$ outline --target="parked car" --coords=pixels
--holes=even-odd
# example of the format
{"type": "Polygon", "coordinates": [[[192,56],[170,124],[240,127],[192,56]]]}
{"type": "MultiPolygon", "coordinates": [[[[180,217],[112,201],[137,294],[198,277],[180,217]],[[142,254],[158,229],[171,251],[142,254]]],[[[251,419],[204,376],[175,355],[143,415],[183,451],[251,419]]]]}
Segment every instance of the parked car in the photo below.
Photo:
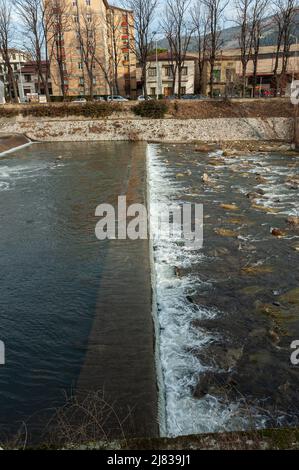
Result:
{"type": "Polygon", "coordinates": [[[139,95],[141,96],[138,96],[137,100],[140,101],[152,100],[153,98],[149,96],[139,95]]]}
{"type": "Polygon", "coordinates": [[[87,103],[87,100],[84,98],[78,98],[74,100],[73,99],[72,103],[82,104],[87,103]]]}
{"type": "Polygon", "coordinates": [[[94,98],[94,101],[99,102],[101,102],[106,101],[104,97],[98,96],[94,98]]]}
{"type": "Polygon", "coordinates": [[[198,96],[197,95],[187,94],[186,95],[182,95],[182,97],[181,98],[185,100],[191,100],[198,99],[198,96]]]}
{"type": "Polygon", "coordinates": [[[129,101],[129,100],[119,95],[110,95],[107,97],[107,101],[109,102],[113,101],[118,102],[122,102],[129,101]]]}

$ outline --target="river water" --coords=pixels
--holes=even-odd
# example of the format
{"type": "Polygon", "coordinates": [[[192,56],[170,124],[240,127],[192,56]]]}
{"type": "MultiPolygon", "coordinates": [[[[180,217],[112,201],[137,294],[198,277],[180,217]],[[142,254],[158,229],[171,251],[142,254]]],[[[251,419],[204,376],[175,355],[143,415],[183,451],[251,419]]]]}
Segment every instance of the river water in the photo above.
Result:
{"type": "MultiPolygon", "coordinates": [[[[0,158],[0,286],[0,338],[6,345],[6,365],[0,367],[0,417],[1,435],[13,436],[25,422],[31,435],[38,435],[56,408],[64,405],[67,395],[79,387],[83,391],[104,389],[121,410],[130,410],[129,435],[156,435],[158,416],[154,354],[153,326],[151,317],[150,260],[147,241],[114,240],[100,243],[95,237],[95,207],[102,202],[116,204],[118,195],[128,195],[128,203],[145,202],[145,145],[122,143],[66,143],[36,144],[0,158]]],[[[298,216],[298,156],[262,152],[223,157],[222,152],[198,153],[192,145],[165,145],[148,145],[147,168],[149,206],[152,220],[158,203],[201,203],[204,208],[204,249],[191,251],[179,240],[158,239],[153,241],[152,274],[156,319],[160,430],[163,434],[171,435],[296,424],[298,420],[299,369],[290,362],[291,342],[299,338],[298,299],[298,227],[285,223],[288,216],[298,216]],[[272,228],[281,229],[281,238],[271,234],[272,228]]]]}
{"type": "Polygon", "coordinates": [[[150,273],[146,271],[147,255],[144,241],[132,243],[113,241],[98,241],[95,236],[95,226],[99,219],[94,215],[97,204],[111,203],[115,208],[118,194],[140,199],[144,180],[145,150],[143,145],[123,143],[65,143],[37,144],[0,157],[0,264],[0,338],[6,345],[6,365],[0,367],[0,424],[1,438],[13,436],[25,422],[29,435],[39,436],[47,421],[75,390],[79,382],[84,391],[106,389],[106,400],[128,410],[129,406],[134,409],[135,428],[145,435],[149,432],[155,436],[156,416],[156,391],[153,352],[153,339],[150,303],[150,273]],[[147,409],[147,424],[141,415],[147,409]],[[116,303],[121,296],[122,308],[116,303]]]}
{"type": "Polygon", "coordinates": [[[287,216],[298,216],[298,177],[299,163],[298,156],[266,153],[239,154],[225,158],[220,151],[205,153],[196,152],[194,145],[165,145],[150,145],[148,153],[148,170],[151,216],[156,219],[159,204],[172,204],[194,203],[203,204],[204,241],[202,250],[191,250],[179,239],[169,239],[167,234],[153,240],[158,322],[160,332],[159,349],[164,386],[159,390],[165,404],[165,434],[172,435],[242,429],[257,427],[297,424],[298,420],[299,369],[290,362],[291,342],[299,338],[299,265],[298,261],[299,229],[286,223],[287,216]],[[282,230],[280,238],[271,234],[273,228],[282,230]]]}

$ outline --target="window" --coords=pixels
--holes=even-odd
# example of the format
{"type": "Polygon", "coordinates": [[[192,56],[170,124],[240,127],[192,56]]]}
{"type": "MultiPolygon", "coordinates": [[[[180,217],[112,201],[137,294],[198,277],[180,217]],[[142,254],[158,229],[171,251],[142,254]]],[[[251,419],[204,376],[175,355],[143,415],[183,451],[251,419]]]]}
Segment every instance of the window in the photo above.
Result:
{"type": "Polygon", "coordinates": [[[85,78],[81,77],[79,79],[79,86],[84,86],[84,79],[85,78]]]}
{"type": "Polygon", "coordinates": [[[183,86],[181,88],[181,94],[184,95],[186,94],[186,88],[187,87],[183,86]]]}
{"type": "Polygon", "coordinates": [[[156,67],[150,67],[148,73],[149,77],[156,77],[157,75],[157,71],[156,67]]]}
{"type": "Polygon", "coordinates": [[[182,68],[181,72],[182,76],[187,76],[188,74],[188,67],[182,67],[182,68]]]}
{"type": "Polygon", "coordinates": [[[93,85],[96,85],[97,79],[96,81],[96,77],[94,77],[93,80],[93,85]]]}
{"type": "Polygon", "coordinates": [[[80,61],[78,64],[78,69],[81,70],[83,69],[83,65],[80,61]]]}
{"type": "Polygon", "coordinates": [[[75,23],[79,23],[79,19],[78,15],[74,15],[73,18],[75,23]]]}
{"type": "Polygon", "coordinates": [[[155,96],[156,94],[156,89],[157,88],[154,87],[150,88],[150,94],[151,96],[155,96]]]}
{"type": "Polygon", "coordinates": [[[129,53],[124,53],[124,57],[123,55],[124,61],[129,61],[129,53]]]}
{"type": "Polygon", "coordinates": [[[172,67],[170,66],[165,66],[164,71],[165,69],[165,76],[170,77],[172,77],[173,73],[172,72],[172,67]]]}
{"type": "Polygon", "coordinates": [[[169,96],[173,95],[173,91],[172,87],[164,87],[164,94],[165,96],[169,96]]]}
{"type": "Polygon", "coordinates": [[[87,21],[90,22],[91,22],[92,18],[92,15],[91,14],[87,14],[86,17],[87,21]]]}
{"type": "Polygon", "coordinates": [[[229,82],[233,82],[234,76],[234,69],[228,68],[226,70],[226,81],[229,82]]]}
{"type": "Polygon", "coordinates": [[[86,5],[89,6],[91,5],[91,0],[86,0],[86,5]]]}
{"type": "Polygon", "coordinates": [[[24,75],[25,82],[31,82],[31,75],[27,74],[24,75]]]}
{"type": "Polygon", "coordinates": [[[73,3],[73,7],[76,7],[77,5],[77,0],[73,0],[72,5],[73,3]]]}
{"type": "Polygon", "coordinates": [[[214,82],[220,82],[221,78],[221,70],[219,69],[215,69],[213,72],[213,78],[214,82]]]}

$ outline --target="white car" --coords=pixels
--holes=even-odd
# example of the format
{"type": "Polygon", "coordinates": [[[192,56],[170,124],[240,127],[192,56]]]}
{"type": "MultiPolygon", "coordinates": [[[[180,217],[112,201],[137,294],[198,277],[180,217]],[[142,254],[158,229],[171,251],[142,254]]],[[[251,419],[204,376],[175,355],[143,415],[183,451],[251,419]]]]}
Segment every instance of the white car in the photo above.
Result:
{"type": "Polygon", "coordinates": [[[109,102],[113,101],[118,102],[122,102],[129,101],[129,100],[119,95],[111,95],[107,97],[107,101],[109,102]]]}
{"type": "Polygon", "coordinates": [[[152,100],[153,98],[149,96],[145,97],[144,95],[139,95],[141,96],[138,96],[137,100],[139,101],[143,101],[152,100]]]}
{"type": "Polygon", "coordinates": [[[72,101],[72,103],[78,103],[82,104],[87,103],[87,100],[84,98],[77,98],[77,99],[72,101]]]}

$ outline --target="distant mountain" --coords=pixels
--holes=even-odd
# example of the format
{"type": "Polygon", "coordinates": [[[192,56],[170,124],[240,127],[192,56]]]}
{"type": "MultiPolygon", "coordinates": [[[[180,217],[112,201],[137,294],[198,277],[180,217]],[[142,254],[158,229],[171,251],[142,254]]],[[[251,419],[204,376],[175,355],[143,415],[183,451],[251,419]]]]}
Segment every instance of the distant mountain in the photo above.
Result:
{"type": "MultiPolygon", "coordinates": [[[[261,41],[261,46],[268,46],[275,45],[277,40],[277,34],[273,16],[264,19],[264,26],[261,41]]],[[[231,49],[239,47],[238,39],[238,35],[240,28],[237,26],[224,29],[221,33],[222,49],[231,49]]],[[[295,16],[294,27],[293,33],[298,39],[299,44],[299,9],[295,16]]],[[[196,40],[191,40],[189,48],[189,52],[195,52],[197,49],[197,44],[196,40]]],[[[167,49],[168,48],[168,44],[166,39],[162,39],[159,43],[159,47],[167,49]]],[[[295,38],[292,38],[292,42],[295,43],[295,38]]]]}

